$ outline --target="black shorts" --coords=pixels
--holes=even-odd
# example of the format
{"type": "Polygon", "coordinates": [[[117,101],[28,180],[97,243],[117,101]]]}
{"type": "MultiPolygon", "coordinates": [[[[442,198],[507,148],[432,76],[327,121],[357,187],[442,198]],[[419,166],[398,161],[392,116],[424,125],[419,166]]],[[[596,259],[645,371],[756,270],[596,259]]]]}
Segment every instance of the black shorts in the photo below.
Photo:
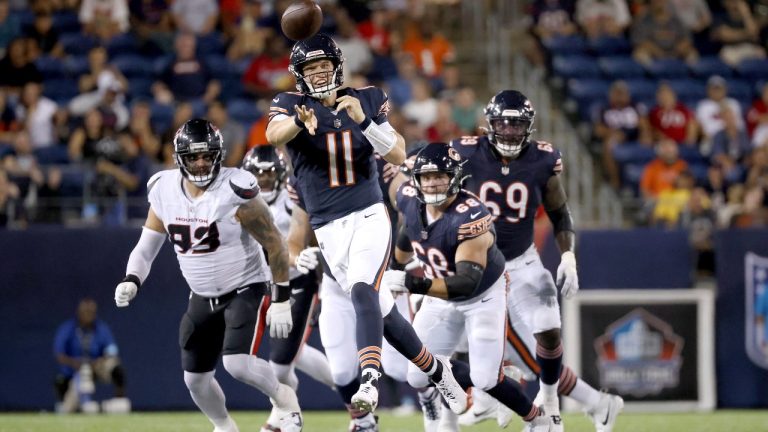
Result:
{"type": "Polygon", "coordinates": [[[292,363],[303,344],[309,336],[311,329],[307,324],[311,315],[317,308],[318,301],[317,297],[318,289],[317,275],[312,271],[310,274],[297,277],[290,281],[292,306],[291,311],[293,322],[293,327],[287,338],[270,338],[270,361],[278,364],[285,365],[292,363]]]}
{"type": "Polygon", "coordinates": [[[182,367],[184,371],[199,373],[208,372],[215,369],[220,355],[237,354],[257,354],[266,326],[266,313],[270,304],[270,292],[267,282],[261,282],[237,289],[218,297],[208,298],[191,293],[188,308],[181,320],[179,333],[182,367]]]}

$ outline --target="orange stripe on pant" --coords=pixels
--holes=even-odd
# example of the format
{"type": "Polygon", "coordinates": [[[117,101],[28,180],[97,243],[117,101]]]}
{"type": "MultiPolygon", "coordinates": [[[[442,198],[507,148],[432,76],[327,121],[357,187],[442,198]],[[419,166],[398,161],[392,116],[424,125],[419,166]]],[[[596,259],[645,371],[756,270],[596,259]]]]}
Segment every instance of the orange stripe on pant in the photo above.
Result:
{"type": "Polygon", "coordinates": [[[528,350],[525,344],[513,328],[508,321],[507,326],[507,340],[513,347],[515,351],[529,369],[537,375],[540,375],[540,368],[535,358],[528,350]]]}

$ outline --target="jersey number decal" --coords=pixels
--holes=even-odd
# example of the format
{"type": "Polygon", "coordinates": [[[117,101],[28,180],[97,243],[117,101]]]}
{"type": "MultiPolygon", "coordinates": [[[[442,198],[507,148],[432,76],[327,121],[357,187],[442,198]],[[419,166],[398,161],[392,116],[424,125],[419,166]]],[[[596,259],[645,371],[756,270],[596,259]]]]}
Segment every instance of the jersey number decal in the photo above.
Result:
{"type": "Polygon", "coordinates": [[[448,270],[448,260],[441,251],[431,246],[426,252],[418,242],[412,242],[412,246],[417,255],[426,258],[426,262],[421,259],[421,264],[425,264],[424,269],[425,275],[432,279],[444,278],[453,275],[453,272],[448,270]]]}
{"type": "MultiPolygon", "coordinates": [[[[509,222],[514,223],[518,222],[526,217],[529,195],[529,191],[526,185],[520,182],[516,182],[509,185],[504,196],[506,205],[514,212],[504,218],[509,222]]],[[[488,196],[492,193],[500,195],[503,191],[501,185],[493,181],[489,181],[482,184],[478,195],[488,208],[493,215],[494,222],[501,213],[500,205],[492,198],[488,196]]]]}
{"type": "MultiPolygon", "coordinates": [[[[207,227],[199,227],[194,232],[194,238],[199,240],[192,252],[193,254],[197,254],[214,252],[220,245],[219,232],[215,222],[207,227]]],[[[179,253],[183,254],[188,252],[193,247],[192,240],[191,225],[179,224],[169,224],[167,228],[171,242],[179,248],[179,253]]]]}
{"type": "MultiPolygon", "coordinates": [[[[352,134],[350,130],[341,131],[341,149],[344,167],[344,186],[355,185],[355,176],[353,166],[352,141],[352,134]]],[[[329,133],[325,135],[329,160],[329,177],[330,187],[334,188],[341,185],[340,180],[339,169],[337,161],[338,150],[337,133],[329,133]]]]}

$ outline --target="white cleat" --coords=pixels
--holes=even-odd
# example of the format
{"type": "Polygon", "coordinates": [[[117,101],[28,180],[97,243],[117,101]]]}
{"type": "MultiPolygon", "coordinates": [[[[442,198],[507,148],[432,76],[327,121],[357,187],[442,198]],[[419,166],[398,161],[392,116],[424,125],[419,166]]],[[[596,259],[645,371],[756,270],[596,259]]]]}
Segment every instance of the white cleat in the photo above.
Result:
{"type": "Polygon", "coordinates": [[[425,432],[436,432],[438,427],[439,422],[441,415],[441,398],[439,393],[436,388],[431,387],[418,393],[419,402],[421,405],[423,415],[424,429],[425,432]]]}
{"type": "Polygon", "coordinates": [[[456,413],[452,412],[450,408],[443,406],[442,411],[437,430],[437,432],[460,432],[458,415],[456,413]]]}
{"type": "Polygon", "coordinates": [[[559,416],[554,416],[547,414],[545,406],[539,406],[539,415],[530,422],[526,422],[523,432],[564,432],[562,422],[559,416]]]}
{"type": "Polygon", "coordinates": [[[469,426],[474,425],[486,420],[496,418],[497,412],[497,406],[501,405],[494,399],[481,390],[473,389],[472,394],[473,405],[465,413],[459,416],[459,425],[469,426]]]}
{"type": "Polygon", "coordinates": [[[368,413],[367,415],[350,421],[349,432],[378,432],[378,417],[374,416],[372,413],[368,413]]]}
{"type": "Polygon", "coordinates": [[[378,404],[378,390],[374,381],[378,381],[381,376],[381,373],[372,368],[363,369],[363,382],[360,386],[358,391],[352,397],[351,404],[354,408],[364,412],[373,412],[376,408],[378,404]]]}
{"type": "MultiPolygon", "coordinates": [[[[278,422],[280,432],[301,432],[303,427],[303,419],[295,391],[290,387],[284,384],[279,384],[278,394],[276,399],[270,399],[273,405],[274,416],[279,419],[278,422]]],[[[270,420],[273,416],[272,412],[270,413],[270,420]]]]}
{"type": "Polygon", "coordinates": [[[452,412],[458,415],[462,414],[467,411],[468,406],[466,393],[458,383],[452,373],[450,360],[442,356],[434,356],[435,360],[440,362],[443,367],[440,381],[432,381],[435,385],[437,389],[443,397],[452,412]]]}
{"type": "Polygon", "coordinates": [[[260,432],[280,432],[280,412],[274,405],[267,420],[263,426],[261,427],[260,432]]]}
{"type": "Polygon", "coordinates": [[[510,408],[503,404],[497,402],[496,415],[497,424],[501,428],[506,428],[512,420],[514,418],[515,414],[510,408]]]}
{"type": "Polygon", "coordinates": [[[213,432],[239,432],[239,430],[236,424],[232,418],[228,416],[227,421],[227,425],[226,425],[222,427],[218,427],[218,426],[214,428],[213,432]]]}
{"type": "Polygon", "coordinates": [[[596,407],[586,413],[591,419],[595,426],[596,432],[612,432],[614,426],[618,415],[622,410],[624,405],[624,401],[620,396],[607,393],[601,393],[600,399],[596,407]]]}

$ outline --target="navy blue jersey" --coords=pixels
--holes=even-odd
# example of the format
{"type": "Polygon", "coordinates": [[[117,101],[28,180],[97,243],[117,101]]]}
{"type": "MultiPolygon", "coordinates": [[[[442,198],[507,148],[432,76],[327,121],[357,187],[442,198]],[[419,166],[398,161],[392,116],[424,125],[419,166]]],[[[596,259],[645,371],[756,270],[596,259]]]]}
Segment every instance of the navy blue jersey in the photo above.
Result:
{"type": "MultiPolygon", "coordinates": [[[[314,136],[303,129],[296,137],[287,143],[286,147],[291,158],[296,179],[295,187],[301,191],[312,226],[317,228],[329,222],[382,201],[373,149],[357,123],[350,118],[345,110],[338,112],[332,108],[323,106],[321,101],[298,93],[287,92],[278,94],[273,100],[270,109],[270,120],[295,115],[294,105],[303,105],[314,110],[319,124],[314,136]]],[[[386,94],[380,89],[373,87],[358,89],[343,89],[338,91],[337,96],[349,95],[359,99],[364,113],[378,124],[386,123],[389,106],[386,94]]]]}
{"type": "MultiPolygon", "coordinates": [[[[474,194],[461,190],[454,200],[440,218],[426,226],[426,207],[417,197],[417,190],[411,182],[406,182],[397,191],[397,206],[402,215],[406,233],[412,245],[417,258],[421,261],[426,276],[431,279],[442,278],[456,274],[456,252],[459,245],[464,241],[481,235],[489,231],[495,236],[491,213],[474,194]]],[[[476,291],[467,297],[459,297],[451,300],[459,301],[478,296],[494,284],[504,272],[505,260],[495,243],[487,252],[487,261],[481,282],[476,291]]]]}
{"type": "Polygon", "coordinates": [[[465,174],[471,175],[464,183],[464,188],[478,195],[493,214],[497,236],[497,244],[508,261],[519,256],[533,244],[534,222],[536,212],[542,201],[543,192],[549,179],[562,171],[561,153],[546,141],[531,141],[517,158],[505,163],[497,154],[486,136],[465,136],[450,143],[466,162],[463,166],[465,174]]]}

